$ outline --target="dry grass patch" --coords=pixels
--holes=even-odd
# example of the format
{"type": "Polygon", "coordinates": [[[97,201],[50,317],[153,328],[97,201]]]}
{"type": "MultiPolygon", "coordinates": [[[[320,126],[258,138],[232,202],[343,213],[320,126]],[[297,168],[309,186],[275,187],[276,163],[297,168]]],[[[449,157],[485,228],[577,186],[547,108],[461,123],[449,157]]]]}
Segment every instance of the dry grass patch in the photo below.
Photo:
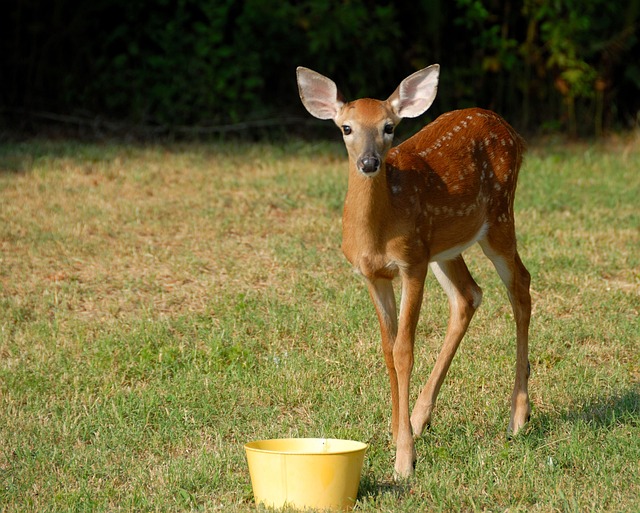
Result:
{"type": "MultiPolygon", "coordinates": [[[[294,233],[304,239],[308,230],[324,214],[322,205],[305,202],[290,184],[299,170],[314,173],[308,158],[299,154],[290,156],[267,146],[172,148],[155,147],[135,149],[117,146],[91,149],[89,158],[71,145],[62,149],[50,144],[54,155],[49,155],[44,142],[41,157],[24,156],[24,163],[12,154],[12,163],[20,162],[20,172],[2,171],[2,286],[6,295],[15,298],[19,306],[39,308],[34,314],[41,315],[55,311],[109,320],[121,316],[172,316],[191,311],[205,311],[210,298],[221,288],[231,287],[241,290],[272,287],[290,272],[282,269],[275,254],[279,235],[294,233]],[[25,305],[20,302],[33,296],[46,298],[45,304],[25,305]]],[[[326,158],[315,167],[315,173],[326,172],[326,158]]],[[[335,224],[327,232],[337,233],[335,224]]]]}

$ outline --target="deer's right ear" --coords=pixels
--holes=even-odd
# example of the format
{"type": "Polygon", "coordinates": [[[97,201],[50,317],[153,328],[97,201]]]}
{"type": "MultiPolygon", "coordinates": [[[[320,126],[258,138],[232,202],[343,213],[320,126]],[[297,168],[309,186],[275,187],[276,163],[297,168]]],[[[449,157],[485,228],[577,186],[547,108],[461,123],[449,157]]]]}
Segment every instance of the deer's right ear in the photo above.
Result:
{"type": "Polygon", "coordinates": [[[310,69],[303,67],[297,67],[297,79],[299,94],[303,104],[309,113],[315,117],[321,119],[335,119],[344,103],[342,96],[339,92],[335,83],[328,78],[310,69]]]}
{"type": "Polygon", "coordinates": [[[402,118],[411,118],[416,117],[424,113],[431,105],[436,97],[439,75],[439,65],[435,64],[416,72],[402,81],[401,83],[391,96],[387,100],[391,105],[396,114],[402,118]]]}

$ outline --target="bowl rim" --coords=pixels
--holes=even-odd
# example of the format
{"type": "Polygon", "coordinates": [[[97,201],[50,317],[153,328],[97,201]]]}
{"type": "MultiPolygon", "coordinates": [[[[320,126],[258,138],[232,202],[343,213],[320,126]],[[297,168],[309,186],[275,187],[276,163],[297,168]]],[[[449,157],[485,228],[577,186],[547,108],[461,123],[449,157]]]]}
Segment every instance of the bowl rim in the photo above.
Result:
{"type": "Polygon", "coordinates": [[[286,437],[282,438],[276,438],[257,440],[245,443],[244,448],[248,451],[253,451],[261,453],[273,454],[311,456],[326,456],[355,453],[365,451],[369,448],[369,444],[364,442],[354,440],[323,437],[286,437]],[[336,450],[332,450],[324,452],[312,451],[280,450],[268,449],[256,447],[259,444],[271,442],[283,442],[292,440],[306,442],[317,442],[321,441],[334,442],[348,442],[357,446],[350,449],[336,450]]]}

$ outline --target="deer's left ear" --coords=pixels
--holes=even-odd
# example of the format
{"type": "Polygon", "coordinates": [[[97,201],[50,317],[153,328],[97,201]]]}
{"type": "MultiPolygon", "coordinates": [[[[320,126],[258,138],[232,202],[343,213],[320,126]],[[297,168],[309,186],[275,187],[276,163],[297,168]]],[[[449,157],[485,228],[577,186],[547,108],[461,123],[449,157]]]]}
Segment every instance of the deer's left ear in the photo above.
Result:
{"type": "Polygon", "coordinates": [[[439,65],[435,64],[414,73],[402,81],[395,91],[387,100],[396,114],[402,118],[411,118],[416,117],[424,113],[431,105],[436,97],[439,74],[439,65]]]}
{"type": "Polygon", "coordinates": [[[300,97],[303,104],[310,114],[319,119],[335,119],[344,103],[343,98],[336,85],[332,80],[310,69],[301,66],[297,68],[297,79],[300,97]]]}

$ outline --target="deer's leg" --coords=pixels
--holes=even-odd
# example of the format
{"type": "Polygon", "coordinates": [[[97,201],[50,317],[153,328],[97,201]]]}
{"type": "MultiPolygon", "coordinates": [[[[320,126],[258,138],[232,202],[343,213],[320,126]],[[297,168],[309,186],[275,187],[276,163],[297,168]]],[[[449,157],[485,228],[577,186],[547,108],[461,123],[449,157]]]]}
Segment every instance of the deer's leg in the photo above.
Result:
{"type": "Polygon", "coordinates": [[[419,317],[428,265],[424,263],[413,267],[402,272],[402,295],[399,318],[398,332],[393,350],[393,356],[398,382],[398,430],[395,469],[396,475],[401,478],[408,477],[413,473],[416,456],[409,412],[409,402],[410,378],[413,366],[413,356],[415,332],[419,317]]]}
{"type": "Polygon", "coordinates": [[[511,400],[511,413],[509,427],[509,433],[516,434],[530,418],[530,405],[528,391],[528,380],[530,371],[528,356],[528,334],[531,314],[530,275],[521,260],[515,246],[515,235],[513,235],[513,242],[511,251],[501,253],[495,250],[489,241],[482,241],[481,245],[484,252],[494,265],[507,290],[514,314],[516,324],[517,344],[517,352],[515,382],[511,400]]]}
{"type": "Polygon", "coordinates": [[[443,262],[432,262],[431,269],[448,296],[450,311],[448,325],[443,346],[438,356],[432,372],[415,405],[411,418],[414,436],[417,437],[421,435],[425,427],[429,424],[438,393],[448,371],[452,360],[476,310],[480,305],[482,298],[482,291],[472,277],[462,257],[460,256],[452,260],[443,262]]]}
{"type": "Polygon", "coordinates": [[[394,443],[396,442],[398,433],[398,383],[393,354],[393,349],[397,333],[397,316],[394,289],[391,280],[383,279],[376,279],[367,282],[370,295],[375,306],[381,330],[382,345],[383,353],[390,381],[392,405],[392,417],[391,426],[394,443]]]}

